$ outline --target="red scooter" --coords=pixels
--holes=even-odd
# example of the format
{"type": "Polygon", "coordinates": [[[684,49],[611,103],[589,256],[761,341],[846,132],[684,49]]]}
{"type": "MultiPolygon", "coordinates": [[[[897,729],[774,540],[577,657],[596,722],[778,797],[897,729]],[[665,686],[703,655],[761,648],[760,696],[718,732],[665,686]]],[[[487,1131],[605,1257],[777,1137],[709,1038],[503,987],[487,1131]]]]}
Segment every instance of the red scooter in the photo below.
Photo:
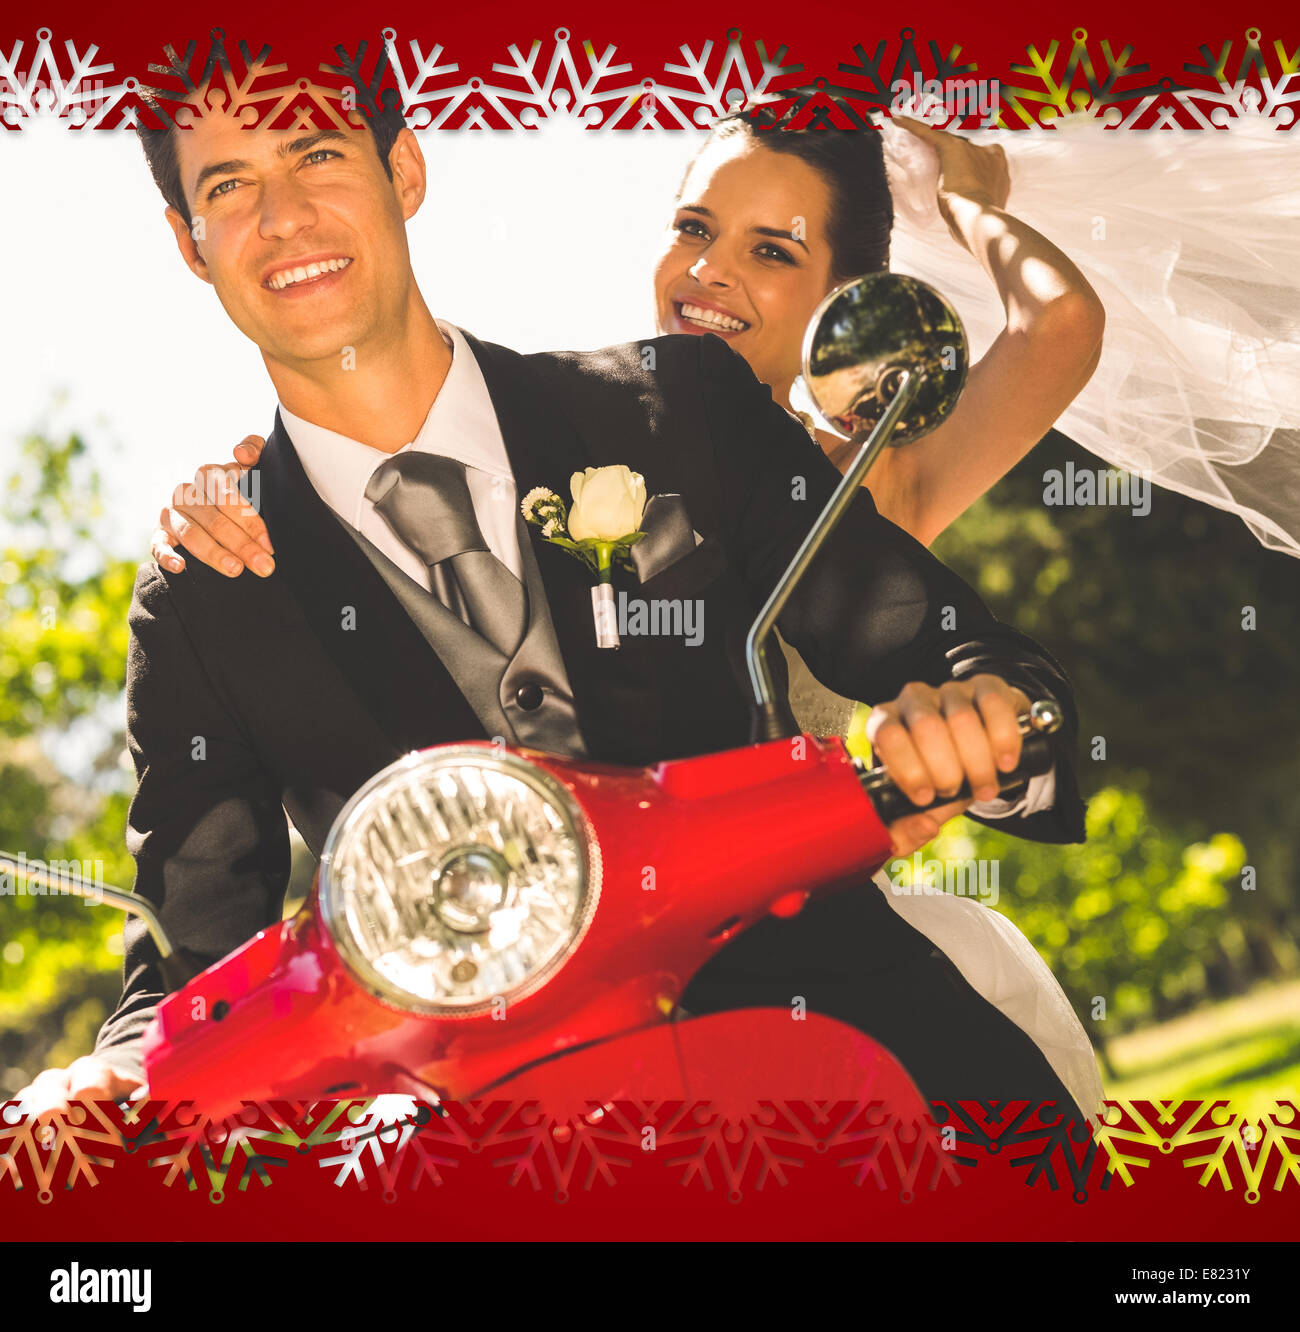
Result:
{"type": "MultiPolygon", "coordinates": [[[[673,1020],[680,995],[712,954],[769,913],[791,915],[813,896],[865,880],[891,853],[886,823],[913,809],[881,769],[866,770],[835,740],[792,735],[766,665],[766,646],[781,609],[884,446],[922,435],[952,410],[966,373],[965,341],[957,316],[936,292],[913,279],[881,274],[843,285],[823,301],[804,341],[804,384],[821,417],[861,444],[858,457],[756,621],[747,646],[756,707],[755,743],[743,749],[633,770],[480,743],[448,745],[410,754],[377,774],[346,804],[329,835],[312,895],[299,913],[192,977],[146,901],[99,887],[95,895],[144,916],[158,945],[169,993],[144,1039],[149,1097],[184,1100],[212,1117],[233,1113],[243,1101],[400,1093],[421,1099],[536,1098],[549,1105],[629,1100],[702,1100],[751,1106],[773,1097],[884,1102],[892,1113],[924,1123],[928,1108],[899,1062],[866,1035],[836,1021],[783,1009],[747,1010],[673,1020]]],[[[1020,767],[1000,779],[1006,791],[1051,762],[1041,734],[1059,725],[1053,706],[1039,703],[1021,722],[1025,741],[1020,767]]]]}

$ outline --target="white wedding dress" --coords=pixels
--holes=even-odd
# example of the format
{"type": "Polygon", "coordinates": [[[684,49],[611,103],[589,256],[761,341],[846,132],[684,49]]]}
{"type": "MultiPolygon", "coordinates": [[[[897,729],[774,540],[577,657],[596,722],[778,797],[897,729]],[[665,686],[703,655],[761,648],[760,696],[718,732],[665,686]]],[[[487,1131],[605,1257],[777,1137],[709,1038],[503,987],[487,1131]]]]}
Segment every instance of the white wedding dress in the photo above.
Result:
{"type": "MultiPolygon", "coordinates": [[[[1058,429],[1103,461],[1239,516],[1264,546],[1300,557],[1300,138],[1272,127],[1263,117],[1246,117],[1218,130],[1117,130],[1081,114],[1062,119],[1054,129],[961,132],[973,143],[1003,145],[1011,178],[1007,211],[1047,237],[1074,262],[1102,300],[1107,319],[1100,361],[1090,381],[1056,422],[1058,429]]],[[[978,262],[950,236],[936,203],[937,157],[915,134],[885,121],[881,130],[895,213],[890,268],[930,282],[953,302],[966,328],[975,361],[1006,325],[1000,298],[978,262]]]]}

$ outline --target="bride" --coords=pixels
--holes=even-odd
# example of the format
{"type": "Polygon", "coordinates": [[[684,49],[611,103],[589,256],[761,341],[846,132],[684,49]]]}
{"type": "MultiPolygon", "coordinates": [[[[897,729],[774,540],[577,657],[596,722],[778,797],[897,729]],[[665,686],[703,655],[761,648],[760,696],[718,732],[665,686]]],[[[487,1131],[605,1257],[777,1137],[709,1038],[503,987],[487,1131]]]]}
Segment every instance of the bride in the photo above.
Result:
{"type": "MultiPolygon", "coordinates": [[[[895,160],[908,136],[933,151],[939,168],[933,198],[952,238],[981,266],[1003,305],[1004,326],[970,370],[964,394],[947,422],[906,449],[887,450],[871,476],[870,491],[880,512],[927,545],[1033,447],[1081,390],[1097,365],[1105,320],[1101,302],[1077,267],[1046,238],[1005,211],[1011,182],[1004,152],[898,117],[887,133],[765,130],[739,113],[719,121],[691,163],[679,191],[653,278],[659,332],[719,336],[731,344],[789,411],[806,323],[825,294],[841,280],[889,267],[894,214],[885,139],[895,160]]],[[[1091,1117],[1103,1095],[1089,1038],[1043,961],[1006,917],[966,897],[899,894],[882,871],[875,881],[751,930],[704,969],[683,998],[683,1010],[698,1013],[756,1003],[787,1005],[795,995],[773,995],[771,976],[821,974],[822,991],[803,995],[806,1005],[866,1030],[898,1054],[928,1098],[1047,1099],[1091,1117]],[[757,990],[749,976],[768,978],[757,990]]],[[[223,573],[269,572],[273,555],[264,525],[248,506],[187,504],[181,486],[154,539],[154,557],[173,572],[185,568],[176,543],[223,573]]],[[[803,729],[821,735],[844,734],[854,705],[824,689],[789,648],[791,705],[803,729]]],[[[809,433],[842,471],[851,463],[844,441],[801,414],[809,433]]],[[[953,805],[914,820],[917,846],[935,836],[942,821],[966,805],[953,805]]],[[[264,441],[254,435],[235,450],[240,470],[255,463],[264,441]]],[[[972,816],[994,818],[1023,810],[1000,801],[969,807],[972,816]]],[[[196,494],[210,495],[206,476],[217,467],[201,469],[196,494]]]]}

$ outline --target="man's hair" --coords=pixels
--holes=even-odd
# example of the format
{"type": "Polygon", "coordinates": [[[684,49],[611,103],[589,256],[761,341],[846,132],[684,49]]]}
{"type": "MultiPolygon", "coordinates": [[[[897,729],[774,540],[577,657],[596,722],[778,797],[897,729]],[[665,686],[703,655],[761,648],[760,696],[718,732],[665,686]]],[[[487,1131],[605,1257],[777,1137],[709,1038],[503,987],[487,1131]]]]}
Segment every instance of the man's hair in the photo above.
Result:
{"type": "MultiPolygon", "coordinates": [[[[165,201],[182,215],[188,226],[192,220],[181,183],[175,135],[186,131],[169,126],[161,129],[136,128],[153,177],[165,201]]],[[[386,106],[365,117],[374,139],[375,147],[388,179],[393,179],[388,156],[405,123],[399,110],[386,106]]]]}

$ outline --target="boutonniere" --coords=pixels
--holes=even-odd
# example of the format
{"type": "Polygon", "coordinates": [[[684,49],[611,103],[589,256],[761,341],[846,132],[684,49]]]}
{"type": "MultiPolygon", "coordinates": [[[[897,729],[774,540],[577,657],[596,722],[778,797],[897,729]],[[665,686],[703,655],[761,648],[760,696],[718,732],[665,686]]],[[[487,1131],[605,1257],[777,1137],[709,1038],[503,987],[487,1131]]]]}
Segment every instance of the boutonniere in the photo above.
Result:
{"type": "Polygon", "coordinates": [[[612,569],[615,561],[630,569],[629,549],[646,534],[639,529],[646,503],[645,479],[622,464],[573,472],[570,484],[573,504],[570,512],[558,494],[544,487],[532,488],[522,501],[521,511],[525,520],[539,527],[543,538],[584,561],[593,573],[592,604],[597,646],[604,649],[620,647],[612,583],[612,569]]]}

